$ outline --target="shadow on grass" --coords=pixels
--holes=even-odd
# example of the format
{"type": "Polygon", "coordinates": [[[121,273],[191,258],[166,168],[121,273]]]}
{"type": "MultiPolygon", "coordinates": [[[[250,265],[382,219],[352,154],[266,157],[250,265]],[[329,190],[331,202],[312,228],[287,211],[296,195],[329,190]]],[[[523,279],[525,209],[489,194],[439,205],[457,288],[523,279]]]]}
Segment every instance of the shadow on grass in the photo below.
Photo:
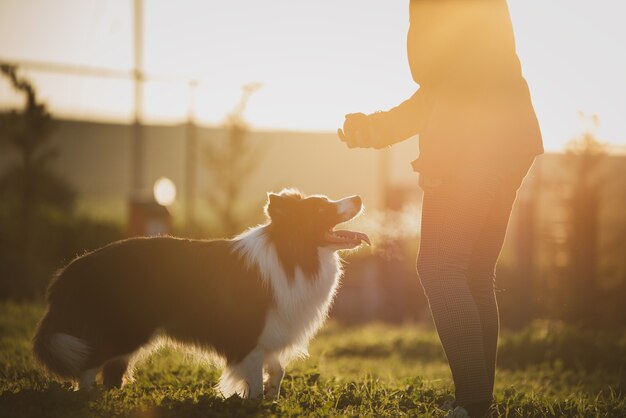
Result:
{"type": "Polygon", "coordinates": [[[139,415],[143,418],[150,418],[157,417],[162,418],[189,417],[193,418],[198,417],[241,417],[277,414],[277,405],[269,401],[263,401],[245,400],[235,397],[224,399],[215,396],[207,395],[203,395],[195,399],[190,399],[178,400],[167,398],[158,407],[154,407],[146,411],[147,415],[139,415]]]}
{"type": "Polygon", "coordinates": [[[273,416],[290,417],[311,416],[363,416],[393,416],[418,413],[422,416],[431,416],[438,405],[451,398],[445,390],[426,387],[421,379],[416,379],[396,388],[389,388],[377,380],[367,379],[357,382],[338,383],[333,380],[321,380],[319,373],[310,372],[294,376],[286,376],[284,383],[285,395],[277,403],[270,400],[257,401],[241,399],[235,396],[225,400],[211,390],[204,392],[190,391],[184,386],[173,386],[165,385],[159,389],[148,389],[143,386],[128,386],[122,389],[104,390],[100,387],[88,392],[74,392],[68,386],[54,382],[42,388],[23,389],[18,392],[7,391],[0,395],[0,410],[3,417],[22,418],[49,417],[53,418],[112,417],[146,418],[203,417],[252,417],[273,416]]]}
{"type": "Polygon", "coordinates": [[[0,395],[0,411],[4,412],[3,416],[10,417],[40,417],[63,418],[90,416],[89,405],[91,400],[96,394],[81,392],[74,392],[63,386],[57,383],[52,383],[46,390],[30,389],[23,389],[18,392],[5,392],[0,395]]]}
{"type": "Polygon", "coordinates": [[[276,414],[276,404],[268,401],[255,401],[245,400],[235,397],[225,399],[209,394],[186,398],[176,397],[176,393],[157,399],[158,404],[151,404],[136,398],[134,393],[117,390],[107,391],[96,389],[89,392],[73,391],[59,384],[54,384],[44,390],[25,389],[15,393],[7,392],[0,395],[0,409],[3,417],[22,418],[35,418],[48,417],[52,418],[113,417],[146,418],[203,417],[247,417],[276,414]]]}

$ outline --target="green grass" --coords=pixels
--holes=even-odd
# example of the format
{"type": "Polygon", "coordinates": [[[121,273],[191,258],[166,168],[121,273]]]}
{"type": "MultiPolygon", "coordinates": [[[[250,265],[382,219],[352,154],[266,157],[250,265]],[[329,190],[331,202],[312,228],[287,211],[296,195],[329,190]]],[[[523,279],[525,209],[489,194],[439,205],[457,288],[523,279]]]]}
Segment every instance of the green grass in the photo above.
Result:
{"type": "MultiPolygon", "coordinates": [[[[444,355],[433,330],[413,325],[394,326],[378,324],[350,328],[330,322],[310,346],[310,359],[292,363],[288,368],[280,401],[245,401],[237,398],[221,399],[213,388],[220,373],[205,363],[188,359],[187,355],[165,348],[137,365],[134,382],[119,390],[96,390],[86,393],[72,391],[70,384],[50,381],[35,367],[30,352],[30,340],[36,323],[43,311],[40,305],[0,303],[0,417],[111,417],[120,416],[137,418],[242,416],[445,416],[439,406],[452,397],[452,386],[444,355]]],[[[496,392],[496,415],[510,417],[556,417],[565,416],[626,417],[626,335],[606,332],[591,333],[552,323],[536,323],[523,331],[502,334],[496,392]]]]}

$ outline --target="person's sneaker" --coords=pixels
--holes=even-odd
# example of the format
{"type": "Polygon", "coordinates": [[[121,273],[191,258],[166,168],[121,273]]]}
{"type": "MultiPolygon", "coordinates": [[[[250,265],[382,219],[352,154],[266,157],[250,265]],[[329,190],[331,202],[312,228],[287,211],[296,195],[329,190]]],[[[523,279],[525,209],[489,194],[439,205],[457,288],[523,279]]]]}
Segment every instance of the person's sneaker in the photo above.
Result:
{"type": "Polygon", "coordinates": [[[453,411],[456,407],[457,406],[456,401],[452,400],[451,402],[450,400],[445,402],[444,402],[442,406],[441,407],[442,410],[447,411],[453,411]]]}
{"type": "Polygon", "coordinates": [[[449,418],[471,418],[467,410],[459,406],[457,406],[452,410],[450,411],[446,417],[449,418]]]}

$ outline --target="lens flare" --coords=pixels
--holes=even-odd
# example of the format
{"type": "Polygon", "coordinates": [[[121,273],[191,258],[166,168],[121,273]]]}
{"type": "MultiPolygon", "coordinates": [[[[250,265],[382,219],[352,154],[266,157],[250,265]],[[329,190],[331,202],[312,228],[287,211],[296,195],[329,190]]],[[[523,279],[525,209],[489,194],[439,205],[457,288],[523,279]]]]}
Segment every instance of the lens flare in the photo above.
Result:
{"type": "Polygon", "coordinates": [[[164,206],[168,206],[172,204],[175,200],[176,196],[176,187],[174,183],[170,179],[165,177],[161,177],[155,181],[153,189],[154,198],[160,205],[164,206]]]}

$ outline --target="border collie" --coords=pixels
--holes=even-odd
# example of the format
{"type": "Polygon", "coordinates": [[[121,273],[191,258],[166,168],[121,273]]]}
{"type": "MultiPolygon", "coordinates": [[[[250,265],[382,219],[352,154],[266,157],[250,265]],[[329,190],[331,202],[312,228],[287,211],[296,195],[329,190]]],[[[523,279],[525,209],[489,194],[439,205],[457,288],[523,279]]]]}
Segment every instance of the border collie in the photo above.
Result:
{"type": "Polygon", "coordinates": [[[105,387],[121,387],[131,358],[159,334],[182,345],[217,355],[225,366],[217,388],[225,396],[237,394],[245,398],[278,397],[285,366],[293,358],[307,354],[307,344],[325,320],[341,275],[341,265],[336,251],[355,248],[370,240],[364,233],[332,229],[338,224],[352,219],[362,211],[362,200],[356,195],[335,202],[319,195],[306,197],[294,190],[284,190],[278,194],[270,193],[265,208],[268,222],[247,231],[231,240],[192,240],[169,237],[133,238],[113,243],[77,258],[56,274],[48,290],[49,309],[40,322],[33,341],[35,356],[47,371],[61,378],[74,381],[80,389],[92,387],[100,370],[105,387]]]}

